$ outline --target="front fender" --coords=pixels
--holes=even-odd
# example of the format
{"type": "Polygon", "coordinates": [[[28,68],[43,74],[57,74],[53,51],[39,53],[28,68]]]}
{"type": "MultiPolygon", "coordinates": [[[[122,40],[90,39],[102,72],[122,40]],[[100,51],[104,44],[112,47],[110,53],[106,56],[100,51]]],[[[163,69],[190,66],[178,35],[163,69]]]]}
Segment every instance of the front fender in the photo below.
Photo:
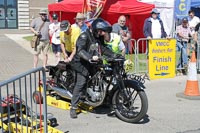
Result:
{"type": "Polygon", "coordinates": [[[142,83],[135,80],[124,80],[124,84],[126,85],[130,85],[134,87],[136,89],[134,90],[140,91],[146,88],[142,83]]]}
{"type": "MultiPolygon", "coordinates": [[[[141,91],[146,88],[142,83],[135,80],[123,80],[123,81],[125,85],[126,86],[130,86],[134,88],[135,90],[140,91],[141,91]]],[[[112,92],[115,92],[118,88],[119,86],[118,85],[120,84],[116,84],[112,89],[112,92]]]]}

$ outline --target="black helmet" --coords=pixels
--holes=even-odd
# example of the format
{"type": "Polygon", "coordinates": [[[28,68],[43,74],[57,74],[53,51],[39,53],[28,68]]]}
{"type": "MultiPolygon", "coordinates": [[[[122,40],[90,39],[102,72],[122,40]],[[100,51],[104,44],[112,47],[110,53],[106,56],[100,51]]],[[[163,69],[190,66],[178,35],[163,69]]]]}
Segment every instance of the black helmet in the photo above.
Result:
{"type": "Polygon", "coordinates": [[[52,16],[52,18],[53,20],[57,20],[58,19],[58,15],[54,13],[52,16]]]}
{"type": "Polygon", "coordinates": [[[92,32],[95,33],[96,32],[97,34],[97,30],[100,30],[110,33],[112,32],[112,27],[110,23],[100,18],[95,19],[92,23],[91,28],[92,28],[92,32]]]}
{"type": "Polygon", "coordinates": [[[71,26],[69,21],[67,20],[63,20],[60,24],[60,31],[67,31],[69,28],[71,26]]]}

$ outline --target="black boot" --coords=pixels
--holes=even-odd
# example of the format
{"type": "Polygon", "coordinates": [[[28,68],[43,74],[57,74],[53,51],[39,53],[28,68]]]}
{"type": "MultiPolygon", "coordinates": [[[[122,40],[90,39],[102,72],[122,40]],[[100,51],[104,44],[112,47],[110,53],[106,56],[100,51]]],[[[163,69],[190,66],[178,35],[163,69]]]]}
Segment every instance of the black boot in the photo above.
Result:
{"type": "Polygon", "coordinates": [[[77,116],[76,109],[70,108],[70,117],[73,119],[77,118],[77,116]]]}

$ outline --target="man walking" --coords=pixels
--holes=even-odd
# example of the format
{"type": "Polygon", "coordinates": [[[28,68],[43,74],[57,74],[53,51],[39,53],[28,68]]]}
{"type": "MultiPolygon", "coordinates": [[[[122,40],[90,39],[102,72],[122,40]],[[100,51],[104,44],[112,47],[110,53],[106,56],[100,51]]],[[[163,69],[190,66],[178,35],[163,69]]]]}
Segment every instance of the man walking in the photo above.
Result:
{"type": "Polygon", "coordinates": [[[43,67],[46,68],[48,57],[47,52],[48,54],[49,46],[49,25],[50,23],[48,19],[47,18],[47,10],[45,9],[41,9],[39,13],[40,17],[34,19],[31,24],[30,30],[36,35],[40,37],[40,41],[38,46],[34,50],[34,68],[36,68],[38,64],[38,57],[41,52],[43,52],[43,67]]]}

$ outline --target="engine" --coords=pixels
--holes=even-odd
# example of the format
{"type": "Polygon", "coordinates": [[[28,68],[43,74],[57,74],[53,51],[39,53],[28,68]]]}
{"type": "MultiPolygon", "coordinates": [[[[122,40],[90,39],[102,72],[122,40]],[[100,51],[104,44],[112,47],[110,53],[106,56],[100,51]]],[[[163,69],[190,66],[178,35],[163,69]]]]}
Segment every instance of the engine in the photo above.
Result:
{"type": "Polygon", "coordinates": [[[101,99],[101,95],[100,91],[99,86],[92,86],[87,88],[87,92],[91,98],[92,101],[95,102],[102,100],[101,99]]]}

